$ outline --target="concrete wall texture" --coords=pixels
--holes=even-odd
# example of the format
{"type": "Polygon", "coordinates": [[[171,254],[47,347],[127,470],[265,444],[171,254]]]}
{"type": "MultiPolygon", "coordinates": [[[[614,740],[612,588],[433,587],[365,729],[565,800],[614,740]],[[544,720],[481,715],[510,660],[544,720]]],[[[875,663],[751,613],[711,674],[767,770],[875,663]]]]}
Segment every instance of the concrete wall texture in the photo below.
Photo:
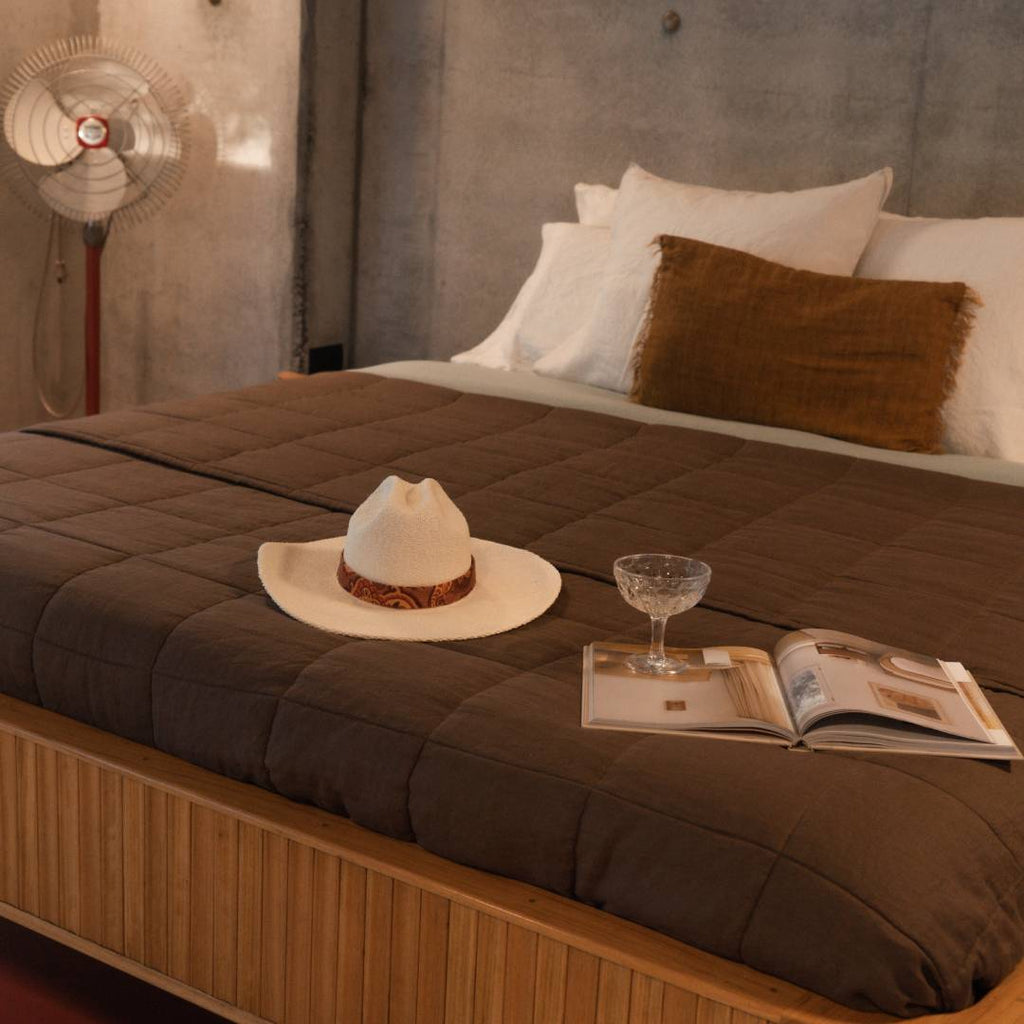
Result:
{"type": "Polygon", "coordinates": [[[359,130],[360,0],[304,0],[307,6],[308,43],[305,56],[303,97],[306,109],[300,129],[306,132],[307,156],[301,202],[305,216],[304,259],[297,275],[302,287],[301,340],[310,347],[341,343],[348,349],[350,329],[356,180],[359,157],[357,141],[359,130]]]}
{"type": "MultiPolygon", "coordinates": [[[[31,336],[47,243],[47,224],[7,192],[0,193],[0,310],[4,324],[0,334],[0,430],[41,419],[45,412],[38,400],[33,378],[31,336]]],[[[94,3],[77,0],[24,0],[5,9],[3,30],[0,34],[0,80],[5,80],[27,53],[59,36],[92,31],[95,17],[94,3]]],[[[77,318],[78,306],[65,304],[53,285],[45,292],[40,321],[50,359],[42,361],[52,367],[65,358],[73,375],[81,361],[80,343],[72,352],[63,345],[63,317],[77,318]]],[[[72,262],[70,269],[81,280],[79,263],[72,262]]]]}
{"type": "MultiPolygon", "coordinates": [[[[799,188],[839,181],[890,163],[897,173],[890,209],[937,215],[1021,214],[1024,206],[1019,157],[1024,148],[1024,5],[1018,0],[680,0],[678,33],[661,31],[666,0],[392,0],[174,0],[11,0],[0,40],[0,77],[37,44],[74,33],[96,31],[148,53],[188,86],[194,151],[182,189],[155,218],[113,235],[104,260],[104,403],[106,408],[258,382],[288,363],[297,336],[314,345],[345,339],[354,366],[395,358],[443,357],[480,341],[498,322],[536,258],[541,222],[573,218],[571,187],[578,179],[614,183],[631,159],[667,177],[728,187],[799,188]],[[316,30],[306,68],[305,175],[296,182],[302,12],[316,30]],[[299,291],[294,293],[296,197],[306,214],[299,291]],[[365,12],[366,90],[359,130],[358,48],[361,10],[365,12]],[[356,292],[350,296],[352,226],[358,227],[356,292]],[[355,299],[356,338],[346,337],[355,299]]],[[[5,321],[0,389],[0,428],[42,418],[32,386],[30,336],[46,236],[45,226],[6,195],[0,198],[0,305],[5,321]]],[[[80,361],[78,230],[63,234],[75,287],[47,291],[42,310],[50,363],[80,361]]]]}
{"type": "Polygon", "coordinates": [[[370,3],[358,294],[357,366],[396,358],[443,357],[478,342],[497,324],[537,257],[541,222],[574,218],[570,192],[576,180],[616,183],[630,160],[666,177],[717,186],[766,190],[808,187],[842,181],[890,163],[897,174],[889,209],[944,216],[1024,213],[1024,178],[1019,171],[1024,139],[1024,5],[1018,0],[565,0],[526,4],[510,0],[374,0],[370,3]],[[675,35],[662,32],[662,14],[675,5],[683,22],[675,35]]]}
{"type": "Polygon", "coordinates": [[[181,189],[155,217],[112,236],[105,256],[104,403],[106,408],[263,382],[288,363],[291,349],[293,231],[300,10],[298,0],[233,0],[214,7],[206,0],[99,0],[99,33],[126,42],[152,57],[184,84],[190,99],[192,154],[181,189]]]}
{"type": "MultiPolygon", "coordinates": [[[[204,0],[19,0],[8,5],[0,47],[0,77],[6,78],[21,58],[37,46],[72,34],[95,33],[143,51],[183,84],[189,101],[193,153],[181,188],[160,212],[143,223],[112,232],[103,260],[103,407],[108,408],[266,381],[289,361],[292,339],[292,288],[300,0],[234,0],[215,6],[204,0]]],[[[32,325],[46,242],[47,224],[25,211],[12,196],[0,193],[0,305],[5,318],[0,396],[0,429],[43,419],[43,410],[36,399],[31,366],[32,325]]],[[[60,290],[50,282],[43,296],[43,369],[62,361],[66,378],[75,381],[81,364],[82,278],[79,228],[68,224],[61,233],[71,276],[60,290]]]]}

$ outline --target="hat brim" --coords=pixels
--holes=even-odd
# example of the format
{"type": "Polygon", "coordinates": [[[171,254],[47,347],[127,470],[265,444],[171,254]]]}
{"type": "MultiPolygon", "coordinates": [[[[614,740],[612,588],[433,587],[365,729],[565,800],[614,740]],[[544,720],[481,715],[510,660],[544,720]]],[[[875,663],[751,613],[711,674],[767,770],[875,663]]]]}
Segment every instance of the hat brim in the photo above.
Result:
{"type": "Polygon", "coordinates": [[[266,542],[259,547],[257,562],[260,581],[276,605],[291,617],[326,631],[363,638],[427,641],[457,640],[488,636],[516,628],[541,615],[556,600],[561,588],[561,578],[554,566],[530,551],[473,538],[470,545],[476,564],[476,582],[472,591],[460,600],[444,607],[424,609],[396,609],[373,605],[350,595],[340,586],[336,574],[346,537],[336,537],[305,543],[266,542]]]}

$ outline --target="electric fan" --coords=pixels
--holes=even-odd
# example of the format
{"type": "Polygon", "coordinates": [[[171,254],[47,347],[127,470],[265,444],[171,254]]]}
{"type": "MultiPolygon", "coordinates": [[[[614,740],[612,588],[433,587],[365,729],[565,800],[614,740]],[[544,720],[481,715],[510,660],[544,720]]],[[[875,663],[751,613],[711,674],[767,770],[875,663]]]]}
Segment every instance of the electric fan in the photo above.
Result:
{"type": "Polygon", "coordinates": [[[109,230],[116,223],[134,223],[158,209],[181,181],[187,149],[187,127],[184,98],[174,82],[149,58],[132,49],[91,37],[77,37],[47,45],[26,58],[15,70],[2,92],[4,136],[8,147],[0,154],[0,174],[30,207],[51,217],[50,245],[53,240],[54,216],[82,223],[86,251],[85,364],[86,414],[98,413],[100,401],[100,260],[109,230]]]}

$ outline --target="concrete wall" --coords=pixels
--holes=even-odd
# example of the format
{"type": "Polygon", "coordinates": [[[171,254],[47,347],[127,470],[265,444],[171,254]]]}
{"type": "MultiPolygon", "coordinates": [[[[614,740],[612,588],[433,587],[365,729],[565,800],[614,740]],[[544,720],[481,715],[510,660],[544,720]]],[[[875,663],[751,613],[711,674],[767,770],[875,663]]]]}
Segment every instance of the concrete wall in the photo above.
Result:
{"type": "Polygon", "coordinates": [[[837,182],[891,163],[897,175],[889,209],[945,216],[1024,213],[1024,178],[1019,171],[1024,131],[1024,5],[1018,0],[688,0],[675,4],[683,23],[676,34],[661,31],[666,0],[557,0],[529,5],[513,0],[374,0],[369,6],[369,74],[365,119],[356,364],[400,358],[443,357],[480,341],[499,321],[537,256],[541,222],[574,217],[570,191],[575,180],[616,183],[630,159],[666,177],[724,187],[790,189],[837,182]]]}
{"type": "MultiPolygon", "coordinates": [[[[665,0],[551,0],[527,5],[511,0],[226,0],[12,0],[0,40],[0,76],[37,44],[75,32],[97,31],[146,51],[189,86],[194,152],[183,187],[157,217],[112,237],[105,259],[104,402],[106,408],[266,380],[296,355],[296,344],[347,340],[356,366],[386,359],[446,355],[479,341],[497,323],[534,261],[542,221],[572,218],[571,186],[577,180],[615,182],[630,158],[666,176],[732,187],[795,188],[842,180],[890,162],[898,175],[890,208],[943,215],[1022,213],[1024,188],[1018,165],[1024,134],[1024,5],[1017,0],[686,0],[678,34],[661,32],[665,0]],[[314,22],[305,177],[295,191],[302,9],[314,22]],[[357,177],[357,52],[360,6],[366,10],[367,79],[357,177]],[[354,218],[359,232],[357,292],[349,295],[354,218]],[[307,214],[296,268],[294,206],[307,214]],[[346,338],[353,300],[357,308],[356,338],[346,338]]],[[[32,385],[29,343],[46,227],[5,196],[0,199],[0,308],[4,313],[0,428],[41,418],[32,385]]],[[[81,283],[77,229],[63,233],[72,273],[67,287],[45,292],[43,326],[66,370],[78,368],[81,283]]]]}
{"type": "MultiPolygon", "coordinates": [[[[24,55],[41,44],[76,33],[96,33],[142,50],[186,86],[191,114],[193,151],[182,187],[157,215],[141,224],[112,232],[103,261],[103,407],[107,408],[265,381],[291,361],[293,333],[294,212],[298,89],[300,0],[228,0],[218,6],[199,0],[18,0],[5,7],[4,31],[0,36],[0,77],[5,79],[24,55]]],[[[35,396],[31,362],[31,335],[48,227],[5,191],[0,194],[0,307],[4,315],[0,383],[0,429],[41,420],[45,414],[35,396]]],[[[42,368],[61,403],[77,395],[81,369],[82,262],[79,227],[67,224],[60,233],[70,272],[66,285],[57,288],[49,274],[41,308],[42,368]]]]}
{"type": "Polygon", "coordinates": [[[247,385],[271,379],[275,371],[289,364],[292,346],[292,286],[300,0],[228,0],[216,7],[204,0],[99,0],[99,29],[104,36],[127,42],[148,54],[185,84],[191,101],[192,154],[182,187],[157,216],[111,237],[105,257],[104,408],[247,385]]]}
{"type": "MultiPolygon", "coordinates": [[[[42,419],[44,412],[36,396],[32,370],[32,328],[44,268],[48,224],[29,211],[10,193],[0,191],[0,310],[3,326],[0,330],[0,430],[42,419]]],[[[96,30],[96,5],[94,0],[24,0],[4,7],[3,30],[0,34],[0,80],[5,81],[25,55],[57,37],[96,30]]],[[[69,365],[73,394],[77,391],[75,381],[81,359],[80,343],[66,345],[63,319],[77,320],[80,310],[77,302],[66,302],[50,274],[46,274],[48,285],[42,295],[40,350],[45,369],[58,370],[62,361],[69,365]]],[[[72,256],[71,273],[78,273],[77,253],[72,256]]]]}
{"type": "Polygon", "coordinates": [[[356,214],[355,198],[359,158],[358,147],[360,88],[360,0],[304,0],[308,33],[303,56],[303,110],[299,128],[304,134],[304,177],[299,183],[299,202],[304,215],[298,278],[301,300],[301,336],[296,337],[296,364],[304,362],[303,346],[314,347],[341,343],[348,351],[352,301],[353,233],[356,214]]]}

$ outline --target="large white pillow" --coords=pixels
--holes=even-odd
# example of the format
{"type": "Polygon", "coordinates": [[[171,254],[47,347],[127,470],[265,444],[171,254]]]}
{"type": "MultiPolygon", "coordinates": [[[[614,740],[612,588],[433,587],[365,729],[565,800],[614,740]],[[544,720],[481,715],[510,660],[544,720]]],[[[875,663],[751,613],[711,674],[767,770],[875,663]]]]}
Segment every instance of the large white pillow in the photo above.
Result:
{"type": "Polygon", "coordinates": [[[550,223],[542,225],[542,248],[536,266],[496,330],[476,347],[453,356],[451,361],[509,370],[530,369],[537,359],[552,350],[586,323],[595,304],[610,249],[610,229],[569,223],[550,223]]]}
{"type": "Polygon", "coordinates": [[[858,276],[880,279],[963,281],[977,292],[982,302],[963,352],[954,392],[944,406],[946,450],[956,453],[1024,461],[1024,218],[940,219],[910,218],[882,214],[856,272],[858,276]]]}
{"type": "Polygon", "coordinates": [[[738,249],[795,268],[842,275],[852,274],[873,230],[892,183],[892,173],[889,167],[849,183],[795,192],[762,193],[729,191],[677,183],[656,177],[633,164],[624,174],[615,203],[611,232],[611,248],[600,295],[588,324],[534,365],[536,372],[623,392],[629,389],[631,352],[643,318],[658,257],[658,247],[650,243],[660,234],[678,235],[738,249]]]}
{"type": "Polygon", "coordinates": [[[579,222],[586,225],[605,227],[611,227],[618,191],[618,189],[599,184],[577,183],[574,187],[574,196],[579,222]]]}

